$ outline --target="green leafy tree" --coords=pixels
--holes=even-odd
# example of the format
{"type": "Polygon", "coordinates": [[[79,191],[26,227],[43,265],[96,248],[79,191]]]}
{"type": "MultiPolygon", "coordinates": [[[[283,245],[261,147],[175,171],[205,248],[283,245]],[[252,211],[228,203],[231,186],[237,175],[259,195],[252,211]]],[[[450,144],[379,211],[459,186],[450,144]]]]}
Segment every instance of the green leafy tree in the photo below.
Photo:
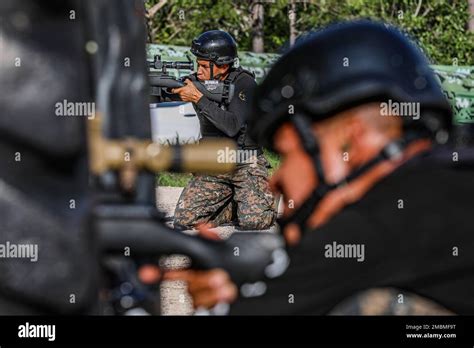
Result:
{"type": "MultiPolygon", "coordinates": [[[[421,46],[430,58],[433,64],[456,65],[474,65],[474,33],[468,31],[469,15],[468,0],[334,0],[294,1],[293,8],[290,0],[261,1],[264,8],[264,45],[266,52],[279,52],[289,45],[290,25],[289,14],[294,14],[293,28],[297,34],[302,34],[310,30],[318,29],[330,23],[345,20],[368,18],[386,22],[401,28],[421,46]]],[[[151,13],[149,20],[150,40],[155,43],[189,46],[192,39],[204,31],[214,29],[222,29],[232,34],[237,41],[241,50],[252,50],[252,4],[255,0],[242,1],[219,0],[146,0],[147,9],[160,8],[156,13],[151,13]]]]}

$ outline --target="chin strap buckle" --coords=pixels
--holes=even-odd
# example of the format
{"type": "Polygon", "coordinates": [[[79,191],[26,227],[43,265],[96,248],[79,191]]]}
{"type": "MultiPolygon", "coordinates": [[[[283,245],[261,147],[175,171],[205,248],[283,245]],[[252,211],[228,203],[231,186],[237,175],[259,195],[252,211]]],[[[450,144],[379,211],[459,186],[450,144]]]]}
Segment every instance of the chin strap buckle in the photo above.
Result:
{"type": "Polygon", "coordinates": [[[405,147],[405,142],[402,140],[396,140],[398,141],[393,141],[391,142],[383,148],[382,153],[384,158],[394,161],[400,160],[403,156],[403,152],[405,147]]]}

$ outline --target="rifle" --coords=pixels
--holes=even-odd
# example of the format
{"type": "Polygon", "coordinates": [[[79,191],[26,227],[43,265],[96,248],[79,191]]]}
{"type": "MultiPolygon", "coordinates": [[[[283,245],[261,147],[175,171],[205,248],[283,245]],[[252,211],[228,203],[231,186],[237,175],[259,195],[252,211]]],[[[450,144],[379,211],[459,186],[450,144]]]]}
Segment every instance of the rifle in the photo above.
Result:
{"type": "Polygon", "coordinates": [[[226,172],[232,169],[233,163],[219,163],[217,153],[219,149],[236,148],[230,139],[192,145],[165,147],[151,141],[151,122],[149,112],[143,19],[135,11],[144,5],[142,0],[116,0],[111,8],[109,0],[90,0],[37,5],[33,2],[12,0],[1,2],[0,17],[13,10],[39,20],[31,22],[33,31],[42,33],[33,40],[17,28],[7,28],[12,36],[6,47],[20,47],[21,52],[32,52],[35,71],[40,72],[43,67],[59,81],[51,91],[40,87],[44,80],[41,76],[6,64],[0,64],[1,77],[6,76],[4,98],[0,103],[7,115],[20,115],[25,122],[16,122],[14,117],[0,117],[3,137],[0,152],[6,158],[17,151],[28,165],[22,166],[10,161],[0,168],[1,206],[6,208],[0,216],[4,230],[1,236],[41,242],[47,249],[47,256],[31,269],[26,269],[18,262],[18,272],[4,272],[0,297],[4,311],[3,298],[12,299],[12,309],[18,301],[20,314],[30,306],[40,313],[97,313],[107,314],[160,313],[158,288],[144,285],[137,279],[136,270],[142,263],[157,263],[160,255],[181,254],[190,256],[193,268],[204,269],[221,267],[229,271],[235,281],[240,284],[261,279],[269,266],[269,275],[275,274],[275,266],[271,267],[279,241],[276,235],[258,234],[255,239],[245,232],[226,241],[213,241],[183,234],[167,227],[164,217],[156,208],[155,183],[156,172],[173,169],[189,172],[226,172]],[[80,100],[94,100],[93,112],[85,117],[62,120],[51,116],[52,105],[65,97],[80,100]],[[68,20],[57,15],[72,7],[79,11],[78,24],[71,28],[68,20]],[[25,86],[36,86],[25,107],[17,90],[25,86]],[[86,56],[82,52],[87,41],[96,43],[99,50],[86,56]],[[50,36],[60,32],[57,45],[51,45],[50,36]],[[26,186],[23,175],[31,175],[35,179],[26,186]],[[135,63],[128,66],[122,64],[125,56],[135,63]],[[64,300],[73,294],[77,305],[64,300]],[[70,197],[75,207],[64,208],[70,197]],[[240,248],[240,257],[233,256],[235,247],[240,248]],[[58,53],[63,63],[56,70],[58,53]],[[23,216],[8,218],[12,211],[23,216]],[[40,131],[36,128],[38,124],[47,125],[40,131]],[[96,298],[100,286],[100,299],[96,298]]]}
{"type": "Polygon", "coordinates": [[[167,73],[167,69],[186,70],[193,71],[194,65],[188,56],[188,61],[184,62],[178,61],[162,61],[160,55],[155,55],[153,61],[147,61],[149,72],[149,81],[151,89],[150,95],[157,97],[157,101],[160,102],[167,100],[180,100],[178,95],[172,93],[170,89],[183,87],[185,79],[190,79],[201,93],[210,100],[220,103],[229,104],[233,98],[235,86],[227,81],[212,80],[200,81],[196,78],[191,78],[187,76],[176,79],[167,73]],[[152,68],[159,71],[151,71],[152,68]]]}
{"type": "MultiPolygon", "coordinates": [[[[235,163],[219,163],[218,150],[237,147],[231,139],[209,139],[198,144],[166,146],[151,142],[151,124],[146,86],[147,68],[143,57],[145,50],[143,19],[135,15],[134,5],[143,4],[140,0],[118,0],[113,8],[106,6],[107,0],[88,1],[93,26],[89,24],[90,36],[103,49],[92,57],[95,75],[97,110],[94,118],[87,120],[88,158],[95,203],[90,223],[102,263],[108,276],[103,287],[105,300],[101,312],[116,314],[149,313],[160,314],[159,297],[159,288],[141,284],[136,275],[140,264],[158,263],[160,256],[175,254],[187,255],[191,260],[191,269],[203,269],[222,268],[228,271],[234,282],[240,285],[256,282],[266,277],[275,277],[283,272],[288,262],[281,236],[274,234],[258,232],[237,233],[227,240],[213,241],[197,236],[186,235],[167,226],[164,214],[156,209],[155,182],[156,173],[169,170],[188,172],[221,173],[228,172],[234,168],[235,163]],[[128,57],[136,63],[128,67],[123,66],[122,57],[128,57]],[[143,89],[130,88],[130,81],[135,81],[134,85],[143,89]],[[239,257],[235,256],[235,248],[239,249],[239,257]],[[120,38],[111,37],[110,31],[120,38]],[[121,46],[116,42],[127,42],[121,46]]],[[[167,74],[167,69],[191,68],[191,62],[163,62],[158,55],[147,67],[160,70],[150,81],[161,99],[166,95],[166,88],[179,87],[182,81],[174,79],[167,74]]],[[[220,82],[214,90],[206,88],[206,96],[218,96],[222,102],[232,97],[231,85],[220,82]]]]}
{"type": "Polygon", "coordinates": [[[176,254],[187,255],[191,260],[191,268],[203,270],[217,268],[222,268],[228,271],[233,281],[240,286],[245,284],[247,289],[252,288],[252,284],[266,278],[272,278],[284,273],[288,264],[288,257],[284,250],[285,245],[280,235],[256,231],[236,232],[227,240],[217,241],[186,234],[173,230],[166,226],[164,215],[156,209],[154,202],[148,195],[154,191],[154,181],[151,174],[172,169],[186,171],[221,173],[227,172],[233,168],[233,163],[218,163],[216,153],[222,146],[233,147],[232,140],[209,140],[198,145],[180,145],[167,147],[154,143],[147,139],[130,138],[126,139],[107,139],[103,134],[102,115],[98,114],[88,122],[89,159],[91,172],[98,188],[96,198],[99,203],[95,207],[92,222],[98,248],[104,258],[103,262],[110,276],[108,287],[108,312],[119,314],[159,313],[159,287],[142,285],[137,278],[136,271],[141,263],[158,263],[159,256],[176,254]],[[124,308],[124,303],[130,306],[124,308]],[[130,154],[128,161],[126,154],[130,154]],[[235,250],[239,251],[236,257],[235,250]]]}

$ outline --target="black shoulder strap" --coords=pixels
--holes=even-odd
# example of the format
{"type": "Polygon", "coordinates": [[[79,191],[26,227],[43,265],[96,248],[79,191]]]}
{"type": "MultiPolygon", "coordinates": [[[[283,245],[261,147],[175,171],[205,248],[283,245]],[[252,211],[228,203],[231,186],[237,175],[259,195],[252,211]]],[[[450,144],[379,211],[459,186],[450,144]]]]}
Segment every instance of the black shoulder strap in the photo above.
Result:
{"type": "Polygon", "coordinates": [[[241,67],[237,67],[237,68],[232,69],[230,73],[229,74],[228,78],[227,78],[230,83],[234,83],[241,74],[246,74],[255,79],[255,74],[252,72],[241,67]]]}

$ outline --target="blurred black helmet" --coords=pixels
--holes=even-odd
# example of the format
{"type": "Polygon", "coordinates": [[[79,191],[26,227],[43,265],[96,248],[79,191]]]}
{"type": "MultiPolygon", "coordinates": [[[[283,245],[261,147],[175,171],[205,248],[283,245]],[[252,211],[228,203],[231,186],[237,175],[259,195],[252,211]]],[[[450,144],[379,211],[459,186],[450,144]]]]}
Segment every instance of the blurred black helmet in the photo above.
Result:
{"type": "Polygon", "coordinates": [[[302,40],[276,62],[262,84],[256,89],[252,104],[252,111],[248,121],[250,134],[262,145],[272,149],[273,134],[283,122],[291,120],[292,114],[288,111],[293,109],[295,114],[303,114],[313,122],[331,117],[339,112],[358,105],[374,101],[384,102],[389,101],[419,103],[420,118],[416,120],[410,117],[403,117],[405,127],[427,129],[435,139],[446,138],[452,122],[451,109],[434,74],[421,50],[394,28],[368,21],[358,21],[336,24],[313,34],[302,40]]]}
{"type": "Polygon", "coordinates": [[[213,30],[205,32],[192,41],[191,51],[197,58],[213,62],[217,65],[232,64],[237,56],[237,45],[231,35],[224,31],[218,30],[213,30]]]}

